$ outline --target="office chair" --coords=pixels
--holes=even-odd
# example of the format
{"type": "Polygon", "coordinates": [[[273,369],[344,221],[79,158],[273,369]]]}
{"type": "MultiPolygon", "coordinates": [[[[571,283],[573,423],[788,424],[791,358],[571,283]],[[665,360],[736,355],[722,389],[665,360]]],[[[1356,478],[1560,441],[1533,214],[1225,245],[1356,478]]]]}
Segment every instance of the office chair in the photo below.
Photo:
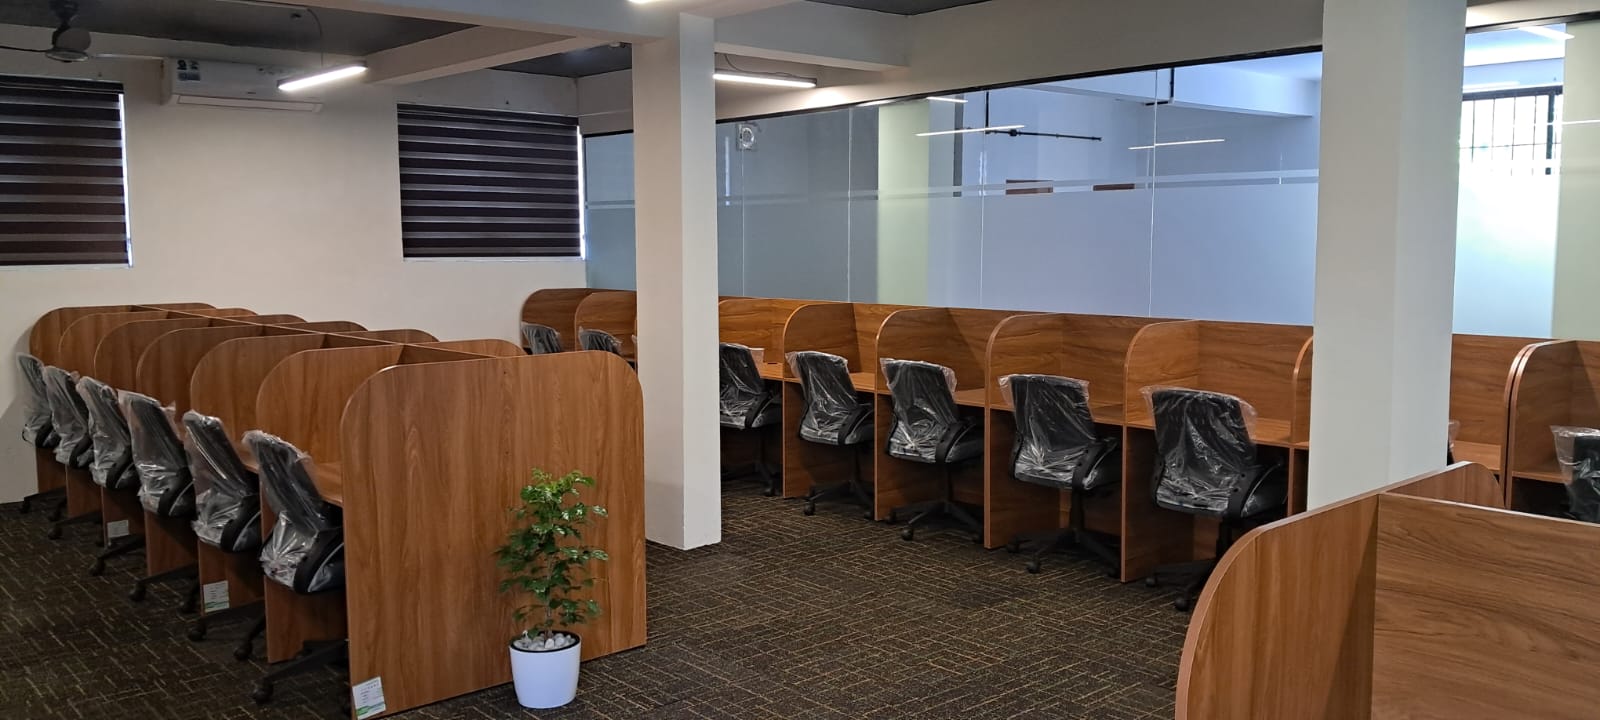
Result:
{"type": "Polygon", "coordinates": [[[1186,611],[1245,524],[1282,510],[1286,499],[1286,478],[1282,463],[1276,460],[1262,461],[1244,418],[1250,407],[1237,397],[1219,393],[1177,388],[1145,388],[1154,417],[1157,460],[1151,486],[1158,507],[1192,515],[1215,518],[1220,521],[1214,557],[1203,561],[1159,567],[1146,583],[1153,588],[1166,576],[1189,576],[1193,578],[1174,603],[1177,609],[1186,611]]]}
{"type": "Polygon", "coordinates": [[[902,539],[914,540],[916,527],[936,521],[952,524],[971,533],[975,542],[982,541],[982,523],[953,498],[953,470],[956,463],[982,456],[984,440],[981,423],[960,414],[954,395],[955,380],[953,371],[943,366],[920,361],[884,360],[883,367],[890,391],[894,415],[886,452],[892,457],[919,463],[940,465],[943,469],[939,498],[896,509],[891,513],[891,521],[903,512],[912,516],[902,534],[902,539]]]}
{"type": "Polygon", "coordinates": [[[560,333],[553,328],[541,324],[522,322],[520,328],[524,348],[529,355],[563,353],[560,333]]]}
{"type": "Polygon", "coordinates": [[[605,331],[589,329],[580,329],[580,345],[582,350],[589,351],[599,351],[606,352],[621,356],[623,352],[620,344],[616,337],[605,331]]]}
{"type": "Polygon", "coordinates": [[[1600,523],[1600,434],[1586,434],[1574,438],[1574,460],[1573,475],[1567,486],[1569,499],[1568,512],[1573,519],[1591,523],[1600,523]]]}
{"type": "MultiPolygon", "coordinates": [[[[89,469],[94,482],[109,491],[120,493],[139,490],[141,480],[133,463],[131,434],[128,423],[117,404],[116,391],[101,381],[88,377],[81,377],[78,382],[77,389],[87,408],[93,456],[89,469]]],[[[144,535],[129,535],[109,540],[104,548],[97,556],[88,573],[92,576],[98,576],[104,573],[107,560],[143,549],[145,545],[144,535]]]]}
{"type": "Polygon", "coordinates": [[[1080,380],[1050,375],[1022,374],[1003,377],[1001,383],[1012,399],[1016,429],[1011,458],[1012,476],[1019,481],[1071,493],[1071,507],[1068,527],[1031,537],[1015,538],[1007,548],[1017,550],[1032,544],[1035,552],[1024,568],[1031,573],[1039,573],[1043,556],[1061,547],[1077,546],[1107,566],[1113,575],[1120,576],[1120,559],[1111,536],[1087,530],[1085,506],[1092,493],[1117,486],[1121,482],[1120,436],[1097,429],[1089,405],[1088,385],[1080,380]]]}
{"type": "MultiPolygon", "coordinates": [[[[721,426],[740,431],[754,431],[758,440],[758,451],[754,463],[756,473],[766,487],[765,494],[770,497],[781,493],[781,480],[778,474],[772,472],[766,462],[768,433],[763,429],[782,422],[781,393],[770,386],[760,375],[751,348],[740,344],[719,343],[719,368],[720,380],[719,413],[721,426]]],[[[740,476],[724,474],[724,478],[740,476]]]]}
{"type": "Polygon", "coordinates": [[[852,474],[846,481],[827,485],[813,485],[805,499],[804,515],[814,515],[819,502],[845,498],[862,507],[864,519],[874,520],[873,495],[863,481],[861,471],[861,447],[872,440],[874,432],[874,408],[872,399],[864,399],[856,392],[848,370],[848,362],[840,356],[814,351],[802,351],[789,354],[789,360],[799,379],[805,404],[799,428],[799,436],[803,441],[848,449],[852,459],[852,474]]]}
{"type": "MultiPolygon", "coordinates": [[[[88,469],[94,457],[94,447],[90,436],[88,410],[76,389],[77,375],[53,366],[46,366],[43,371],[50,408],[52,426],[59,439],[54,451],[54,458],[66,468],[78,470],[88,469]]],[[[58,539],[62,536],[65,525],[99,523],[102,517],[98,510],[76,516],[57,519],[47,534],[48,539],[58,539]]]]}
{"type": "MultiPolygon", "coordinates": [[[[186,521],[192,520],[195,513],[194,487],[187,456],[173,425],[170,411],[150,396],[125,391],[119,394],[119,406],[128,423],[131,439],[133,464],[140,482],[138,497],[143,508],[154,516],[186,521]]],[[[199,592],[197,566],[190,565],[139,578],[129,596],[132,601],[141,603],[150,584],[180,579],[196,581],[188,593],[183,609],[185,613],[195,611],[199,592]]]]}
{"type": "MultiPolygon", "coordinates": [[[[185,448],[194,485],[196,511],[191,526],[200,542],[230,554],[257,554],[261,546],[261,499],[257,475],[249,470],[240,459],[220,419],[191,410],[184,414],[183,423],[186,430],[185,448]]],[[[196,620],[188,635],[191,641],[203,641],[211,625],[234,620],[250,620],[253,624],[233,653],[242,662],[252,657],[254,640],[265,630],[263,602],[258,601],[204,614],[196,620]]]]}
{"type": "MultiPolygon", "coordinates": [[[[259,463],[263,488],[267,501],[276,514],[276,520],[261,549],[260,560],[265,578],[303,596],[344,588],[344,537],[341,509],[325,501],[318,491],[308,469],[311,459],[291,444],[277,437],[257,430],[246,433],[245,440],[259,463]]],[[[258,704],[269,702],[275,683],[292,676],[347,661],[348,639],[309,642],[297,657],[278,666],[259,680],[251,696],[258,704]]]]}
{"type": "MultiPolygon", "coordinates": [[[[23,419],[22,438],[39,451],[52,451],[58,446],[60,439],[52,424],[49,400],[43,373],[44,365],[34,356],[20,352],[17,356],[17,363],[25,381],[28,394],[23,419]]],[[[18,511],[23,514],[30,513],[34,503],[50,502],[54,504],[49,518],[52,522],[59,520],[65,506],[65,488],[61,487],[24,496],[18,511]]]]}

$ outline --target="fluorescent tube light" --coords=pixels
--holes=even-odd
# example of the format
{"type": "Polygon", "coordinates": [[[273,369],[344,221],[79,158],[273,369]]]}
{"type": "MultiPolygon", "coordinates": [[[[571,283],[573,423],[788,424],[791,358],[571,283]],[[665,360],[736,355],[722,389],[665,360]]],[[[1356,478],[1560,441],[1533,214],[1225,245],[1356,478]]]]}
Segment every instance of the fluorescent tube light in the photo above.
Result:
{"type": "Polygon", "coordinates": [[[916,137],[926,137],[959,134],[998,131],[1018,130],[1024,128],[1024,125],[1018,124],[1016,125],[1010,125],[994,126],[975,128],[966,128],[951,130],[935,131],[916,133],[916,137]]]}
{"type": "Polygon", "coordinates": [[[713,73],[714,80],[727,82],[789,88],[815,88],[818,82],[814,79],[770,74],[763,74],[736,72],[719,70],[713,73]]]}
{"type": "Polygon", "coordinates": [[[936,101],[961,104],[965,104],[969,101],[967,99],[949,96],[929,96],[927,99],[931,101],[936,101]]]}
{"type": "Polygon", "coordinates": [[[894,99],[880,99],[882,100],[877,100],[860,103],[857,107],[870,107],[886,105],[897,101],[894,99]]]}
{"type": "Polygon", "coordinates": [[[1517,87],[1521,84],[1516,81],[1498,81],[1463,85],[1462,92],[1476,92],[1517,87]]]}
{"type": "Polygon", "coordinates": [[[1127,148],[1130,150],[1148,150],[1162,147],[1192,145],[1220,143],[1225,142],[1225,139],[1219,138],[1212,139],[1192,140],[1181,141],[1159,142],[1149,145],[1134,146],[1127,148]]]}
{"type": "Polygon", "coordinates": [[[1574,36],[1568,33],[1542,26],[1523,26],[1516,29],[1531,34],[1557,41],[1564,41],[1573,39],[1574,36]]]}
{"type": "Polygon", "coordinates": [[[278,90],[285,92],[294,92],[362,74],[367,71],[365,65],[360,63],[323,68],[306,74],[283,79],[278,82],[278,90]]]}

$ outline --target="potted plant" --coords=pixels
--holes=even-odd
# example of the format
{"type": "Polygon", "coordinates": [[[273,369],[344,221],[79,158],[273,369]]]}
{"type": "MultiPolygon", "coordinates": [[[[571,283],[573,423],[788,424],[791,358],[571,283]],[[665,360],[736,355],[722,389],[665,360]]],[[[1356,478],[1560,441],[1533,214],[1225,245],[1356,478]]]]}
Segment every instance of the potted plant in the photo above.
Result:
{"type": "Polygon", "coordinates": [[[517,608],[513,617],[525,630],[510,641],[510,655],[515,689],[520,705],[530,708],[550,708],[564,706],[576,697],[582,639],[571,629],[602,613],[598,601],[579,597],[596,583],[588,563],[609,559],[605,551],[583,545],[581,531],[596,517],[606,517],[604,507],[582,503],[578,498],[579,486],[594,486],[594,479],[575,470],[557,479],[539,468],[532,471],[532,483],[520,490],[520,503],[510,510],[516,520],[505,545],[497,551],[498,563],[506,572],[500,591],[526,596],[530,602],[517,608]]]}

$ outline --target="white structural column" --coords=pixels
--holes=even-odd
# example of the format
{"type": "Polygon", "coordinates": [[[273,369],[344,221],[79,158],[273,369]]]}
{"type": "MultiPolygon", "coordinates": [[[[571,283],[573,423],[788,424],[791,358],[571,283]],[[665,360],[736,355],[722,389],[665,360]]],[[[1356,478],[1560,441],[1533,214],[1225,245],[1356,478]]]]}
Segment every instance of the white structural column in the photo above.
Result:
{"type": "Polygon", "coordinates": [[[1446,454],[1458,181],[1458,144],[1466,0],[1325,0],[1318,240],[1316,260],[1315,329],[1308,505],[1315,508],[1442,465],[1446,454]]]}
{"type": "Polygon", "coordinates": [[[720,542],[720,482],[717,349],[718,335],[713,58],[713,20],[685,14],[677,16],[676,27],[663,39],[634,45],[633,62],[639,365],[645,408],[646,534],[649,539],[683,549],[720,542]]]}

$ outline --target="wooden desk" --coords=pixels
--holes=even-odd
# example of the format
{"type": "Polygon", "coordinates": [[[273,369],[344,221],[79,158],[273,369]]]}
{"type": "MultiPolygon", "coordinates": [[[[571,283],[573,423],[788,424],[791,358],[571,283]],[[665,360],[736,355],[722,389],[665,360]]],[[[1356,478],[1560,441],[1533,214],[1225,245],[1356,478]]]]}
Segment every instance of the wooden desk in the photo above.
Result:
{"type": "Polygon", "coordinates": [[[782,363],[768,363],[761,363],[758,367],[758,371],[763,379],[775,381],[780,381],[784,380],[784,367],[782,363]]]}
{"type": "Polygon", "coordinates": [[[986,398],[987,392],[985,388],[978,387],[955,391],[954,395],[957,405],[967,407],[983,408],[986,407],[986,398]]]}
{"type": "MultiPolygon", "coordinates": [[[[634,338],[637,334],[637,294],[632,291],[599,291],[587,295],[576,308],[574,320],[579,331],[586,329],[604,331],[615,337],[620,345],[623,358],[636,364],[638,351],[634,338]]],[[[564,349],[582,350],[579,337],[576,333],[569,348],[564,341],[564,349]]]]}
{"type": "Polygon", "coordinates": [[[565,351],[579,350],[576,317],[577,309],[585,298],[604,289],[586,288],[548,288],[533,292],[523,302],[519,316],[521,322],[542,325],[556,329],[565,351]]]}
{"type": "MultiPolygon", "coordinates": [[[[850,374],[853,387],[859,392],[872,393],[876,393],[876,372],[856,372],[850,374]]],[[[794,381],[798,383],[797,377],[794,381]]]]}
{"type": "Polygon", "coordinates": [[[1552,426],[1600,427],[1600,341],[1549,341],[1529,346],[1520,358],[1512,378],[1508,414],[1505,456],[1509,471],[1504,473],[1508,507],[1551,515],[1557,513],[1565,505],[1565,478],[1558,463],[1552,426]]]}

